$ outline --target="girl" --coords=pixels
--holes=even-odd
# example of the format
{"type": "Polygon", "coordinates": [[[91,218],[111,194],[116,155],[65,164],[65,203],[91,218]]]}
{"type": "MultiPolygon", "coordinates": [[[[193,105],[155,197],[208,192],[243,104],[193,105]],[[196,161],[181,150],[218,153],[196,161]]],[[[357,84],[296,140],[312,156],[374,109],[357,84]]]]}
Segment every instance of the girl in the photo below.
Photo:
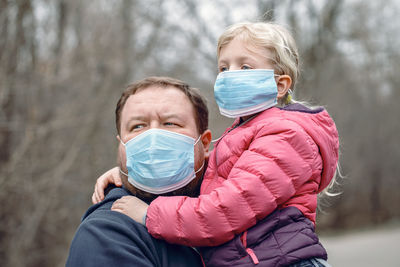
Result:
{"type": "MultiPolygon", "coordinates": [[[[293,100],[292,94],[299,75],[299,58],[294,40],[286,29],[273,23],[241,23],[232,26],[220,37],[217,50],[219,74],[214,87],[216,101],[223,116],[237,118],[231,127],[218,139],[211,154],[198,198],[179,196],[157,198],[142,212],[136,208],[144,203],[135,197],[126,197],[113,204],[113,209],[124,213],[140,223],[144,223],[151,235],[167,242],[199,247],[206,266],[251,266],[256,263],[262,266],[326,266],[326,252],[316,237],[314,228],[318,195],[330,184],[337,168],[339,140],[335,124],[327,112],[322,108],[311,109],[293,100]]],[[[101,194],[107,183],[114,183],[117,178],[104,174],[97,184],[98,191],[94,196],[101,194]]]]}

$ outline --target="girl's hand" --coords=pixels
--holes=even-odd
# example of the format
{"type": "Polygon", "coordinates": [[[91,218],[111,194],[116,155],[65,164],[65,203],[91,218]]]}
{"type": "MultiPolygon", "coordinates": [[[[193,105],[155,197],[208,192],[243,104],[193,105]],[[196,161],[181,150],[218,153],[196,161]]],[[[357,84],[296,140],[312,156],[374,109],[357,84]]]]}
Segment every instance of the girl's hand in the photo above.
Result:
{"type": "Polygon", "coordinates": [[[119,167],[114,167],[106,172],[97,179],[95,186],[94,192],[92,196],[92,203],[95,204],[101,202],[104,198],[104,191],[107,187],[110,184],[114,184],[119,187],[122,186],[122,181],[119,175],[119,167]]]}
{"type": "Polygon", "coordinates": [[[124,214],[130,217],[137,222],[145,226],[145,220],[147,212],[148,206],[150,206],[138,198],[133,196],[124,196],[113,203],[111,210],[119,212],[124,214]]]}

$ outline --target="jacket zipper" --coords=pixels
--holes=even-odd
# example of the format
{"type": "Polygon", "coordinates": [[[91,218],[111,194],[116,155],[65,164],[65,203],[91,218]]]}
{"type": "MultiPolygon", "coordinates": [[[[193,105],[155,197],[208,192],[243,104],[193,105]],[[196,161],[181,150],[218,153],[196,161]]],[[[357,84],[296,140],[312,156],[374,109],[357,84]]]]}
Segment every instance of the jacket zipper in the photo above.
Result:
{"type": "MultiPolygon", "coordinates": [[[[245,124],[251,120],[258,115],[258,114],[259,113],[255,114],[246,120],[242,122],[239,121],[237,124],[227,131],[219,138],[216,141],[216,143],[214,147],[215,151],[215,159],[216,167],[218,166],[217,159],[217,147],[220,141],[227,135],[232,131],[237,128],[245,124]]],[[[215,174],[217,175],[217,168],[215,174]]]]}
{"type": "Polygon", "coordinates": [[[259,264],[259,261],[256,255],[252,249],[247,247],[247,231],[246,231],[241,235],[240,240],[241,241],[243,246],[245,249],[245,250],[252,260],[255,265],[259,264]]]}

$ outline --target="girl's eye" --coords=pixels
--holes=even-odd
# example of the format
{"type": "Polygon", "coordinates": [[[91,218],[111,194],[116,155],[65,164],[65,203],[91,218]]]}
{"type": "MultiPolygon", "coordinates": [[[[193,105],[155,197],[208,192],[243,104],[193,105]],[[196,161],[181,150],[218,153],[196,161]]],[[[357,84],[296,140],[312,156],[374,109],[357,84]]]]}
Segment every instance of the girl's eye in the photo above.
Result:
{"type": "Polygon", "coordinates": [[[223,72],[228,70],[228,68],[226,67],[220,67],[219,70],[219,72],[223,72]]]}
{"type": "Polygon", "coordinates": [[[247,65],[244,65],[240,68],[244,70],[251,69],[251,67],[247,65]]]}

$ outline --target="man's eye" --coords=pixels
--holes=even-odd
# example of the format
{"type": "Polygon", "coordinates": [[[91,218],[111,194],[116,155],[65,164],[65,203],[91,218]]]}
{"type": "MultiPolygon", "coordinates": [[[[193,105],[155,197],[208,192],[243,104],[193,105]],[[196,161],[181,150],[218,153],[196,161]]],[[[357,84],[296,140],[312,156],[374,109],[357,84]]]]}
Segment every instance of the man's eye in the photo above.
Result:
{"type": "Polygon", "coordinates": [[[172,122],[165,122],[164,125],[167,126],[175,126],[178,125],[172,122]]]}
{"type": "Polygon", "coordinates": [[[145,127],[144,126],[143,124],[135,124],[137,125],[133,125],[131,128],[132,131],[139,130],[145,127]]]}

